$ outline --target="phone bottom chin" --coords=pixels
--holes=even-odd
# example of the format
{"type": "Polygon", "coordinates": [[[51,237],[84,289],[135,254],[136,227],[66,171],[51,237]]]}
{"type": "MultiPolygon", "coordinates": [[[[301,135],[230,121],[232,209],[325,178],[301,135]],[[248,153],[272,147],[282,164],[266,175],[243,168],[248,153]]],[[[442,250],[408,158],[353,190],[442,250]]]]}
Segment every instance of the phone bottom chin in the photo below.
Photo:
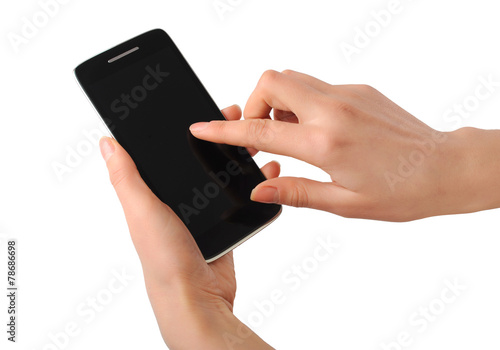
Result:
{"type": "Polygon", "coordinates": [[[201,234],[194,237],[206,261],[210,262],[214,261],[223,256],[244,242],[269,225],[281,214],[282,209],[281,205],[272,204],[252,203],[252,205],[246,206],[235,211],[214,227],[201,234]]]}

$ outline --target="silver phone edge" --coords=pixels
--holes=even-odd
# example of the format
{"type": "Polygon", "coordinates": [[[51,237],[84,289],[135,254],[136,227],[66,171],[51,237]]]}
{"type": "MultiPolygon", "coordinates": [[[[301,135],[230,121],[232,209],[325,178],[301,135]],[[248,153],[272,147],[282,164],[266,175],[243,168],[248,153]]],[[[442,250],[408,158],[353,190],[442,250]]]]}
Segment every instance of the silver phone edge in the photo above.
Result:
{"type": "Polygon", "coordinates": [[[282,205],[278,213],[272,218],[254,231],[241,240],[237,242],[233,245],[219,254],[214,257],[209,259],[205,259],[206,262],[209,263],[214,261],[228,253],[233,250],[252,237],[267,227],[277,219],[281,214],[282,212],[283,208],[282,205]]]}

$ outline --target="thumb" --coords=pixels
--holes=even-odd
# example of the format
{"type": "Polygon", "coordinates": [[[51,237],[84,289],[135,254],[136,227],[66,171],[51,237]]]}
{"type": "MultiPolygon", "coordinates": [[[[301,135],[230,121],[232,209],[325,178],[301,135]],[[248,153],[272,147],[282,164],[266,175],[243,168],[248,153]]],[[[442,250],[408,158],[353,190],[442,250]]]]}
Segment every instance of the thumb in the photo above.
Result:
{"type": "Polygon", "coordinates": [[[144,182],[137,169],[134,162],[125,150],[119,145],[117,141],[109,137],[103,137],[100,141],[100,149],[107,166],[111,183],[113,186],[122,205],[128,223],[137,224],[136,220],[144,217],[144,215],[154,207],[158,210],[159,200],[144,182]]]}
{"type": "Polygon", "coordinates": [[[143,266],[145,277],[149,277],[148,280],[160,283],[175,273],[174,269],[189,269],[204,260],[192,236],[183,223],[171,209],[168,205],[159,200],[142,179],[132,159],[116,140],[108,137],[103,137],[100,142],[101,152],[108,168],[110,179],[123,208],[133,242],[143,266]]]}
{"type": "Polygon", "coordinates": [[[332,212],[338,214],[344,212],[347,206],[353,203],[355,197],[352,192],[331,182],[324,183],[304,178],[288,177],[281,177],[264,181],[254,188],[251,194],[251,199],[258,202],[282,204],[297,207],[304,207],[332,212]]]}

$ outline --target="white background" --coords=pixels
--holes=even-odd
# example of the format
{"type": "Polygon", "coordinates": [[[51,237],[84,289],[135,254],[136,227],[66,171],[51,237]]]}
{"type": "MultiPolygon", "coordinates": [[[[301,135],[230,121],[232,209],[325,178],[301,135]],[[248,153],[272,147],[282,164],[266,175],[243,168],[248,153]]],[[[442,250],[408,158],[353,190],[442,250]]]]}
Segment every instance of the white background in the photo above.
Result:
{"type": "MultiPolygon", "coordinates": [[[[333,84],[350,83],[369,83],[430,126],[446,131],[465,125],[499,129],[500,90],[487,99],[466,119],[451,122],[443,117],[446,110],[473,94],[481,76],[500,80],[500,25],[496,3],[490,0],[461,1],[401,0],[400,11],[394,16],[349,63],[340,48],[342,42],[352,44],[357,27],[362,29],[373,20],[371,12],[386,9],[390,0],[350,1],[232,0],[232,11],[219,16],[211,0],[69,1],[29,40],[16,47],[8,38],[21,33],[24,17],[30,20],[42,10],[37,0],[3,1],[0,7],[1,38],[0,91],[0,148],[2,165],[0,173],[1,295],[5,294],[6,238],[17,238],[19,251],[19,332],[17,345],[7,344],[5,331],[7,300],[3,296],[0,301],[1,349],[55,349],[48,335],[61,333],[69,322],[77,324],[81,334],[70,339],[66,349],[100,349],[165,348],[145,292],[138,258],[130,240],[120,205],[108,180],[106,169],[95,144],[75,168],[59,180],[53,168],[54,162],[65,163],[68,152],[87,140],[83,133],[100,127],[99,119],[77,85],[72,71],[79,63],[123,41],[156,27],[168,31],[220,107],[236,103],[243,105],[265,69],[283,70],[289,68],[307,73],[333,84]],[[105,292],[114,270],[135,276],[90,322],[76,310],[88,299],[105,292]]],[[[500,296],[499,211],[435,218],[400,224],[348,219],[306,209],[286,208],[278,221],[235,250],[238,285],[235,313],[268,342],[279,349],[382,349],[380,344],[394,342],[402,330],[411,334],[411,349],[462,349],[499,348],[500,296]],[[447,279],[468,286],[424,331],[408,322],[414,313],[439,299],[447,279]],[[281,278],[295,266],[310,261],[319,237],[330,237],[339,244],[333,255],[318,266],[296,289],[281,278]],[[256,304],[268,299],[275,288],[284,292],[286,301],[258,319],[256,304]]],[[[271,159],[280,160],[284,174],[326,179],[325,174],[295,160],[261,154],[256,159],[260,165],[271,159]]]]}

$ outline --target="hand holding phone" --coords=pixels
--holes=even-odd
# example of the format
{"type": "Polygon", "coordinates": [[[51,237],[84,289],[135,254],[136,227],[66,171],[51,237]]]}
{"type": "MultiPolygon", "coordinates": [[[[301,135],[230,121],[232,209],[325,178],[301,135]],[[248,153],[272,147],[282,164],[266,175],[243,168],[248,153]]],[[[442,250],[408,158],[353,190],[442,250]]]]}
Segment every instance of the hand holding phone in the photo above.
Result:
{"type": "Polygon", "coordinates": [[[158,29],[143,34],[111,49],[79,65],[75,70],[76,77],[88,97],[115,138],[131,156],[145,182],[157,197],[169,206],[182,220],[192,234],[207,261],[213,261],[228,252],[276,219],[281,211],[281,205],[258,203],[250,200],[250,192],[265,178],[245,148],[208,142],[195,138],[188,129],[190,125],[198,121],[225,120],[218,108],[168,35],[163,31],[158,29]]]}
{"type": "MultiPolygon", "coordinates": [[[[101,141],[101,151],[108,167],[111,181],[121,202],[125,214],[132,239],[142,264],[147,291],[164,340],[170,349],[272,349],[268,345],[233,315],[232,311],[236,288],[236,283],[232,251],[210,264],[206,263],[192,236],[178,216],[165,204],[158,199],[144,182],[127,152],[114,139],[104,137],[101,141]]],[[[276,164],[263,168],[267,177],[278,176],[276,164]]],[[[225,112],[229,119],[241,113],[237,107],[232,107],[225,112]]]]}

